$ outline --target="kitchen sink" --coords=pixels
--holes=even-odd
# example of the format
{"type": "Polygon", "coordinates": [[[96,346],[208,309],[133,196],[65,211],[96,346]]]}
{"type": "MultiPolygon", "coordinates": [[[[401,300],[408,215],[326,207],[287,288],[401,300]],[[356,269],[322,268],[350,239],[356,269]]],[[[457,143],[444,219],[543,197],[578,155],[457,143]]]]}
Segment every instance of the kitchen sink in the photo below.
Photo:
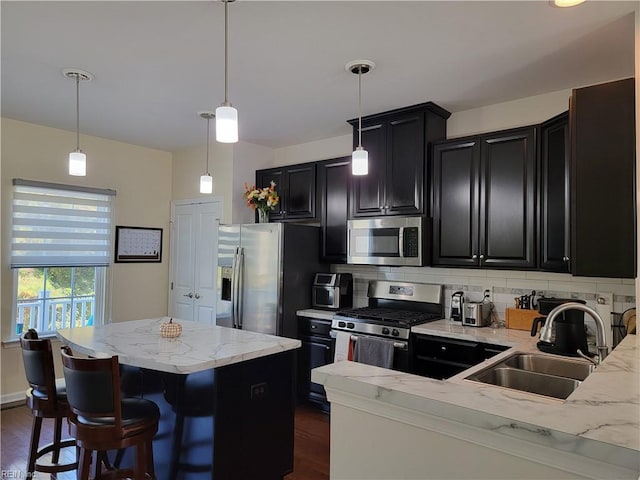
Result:
{"type": "Polygon", "coordinates": [[[580,361],[543,355],[516,353],[491,366],[481,370],[465,378],[478,382],[545,396],[560,399],[566,399],[595,368],[592,364],[580,361]]]}
{"type": "Polygon", "coordinates": [[[589,363],[540,355],[530,354],[516,354],[503,361],[504,365],[510,367],[531,372],[539,373],[574,379],[582,381],[595,369],[595,365],[589,363]]]}

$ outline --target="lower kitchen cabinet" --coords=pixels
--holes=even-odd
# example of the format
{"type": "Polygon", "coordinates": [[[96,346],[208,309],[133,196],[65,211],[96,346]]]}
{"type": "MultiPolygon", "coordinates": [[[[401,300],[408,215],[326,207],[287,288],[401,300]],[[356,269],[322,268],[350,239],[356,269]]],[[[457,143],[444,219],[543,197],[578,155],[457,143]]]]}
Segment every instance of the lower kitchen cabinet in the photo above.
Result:
{"type": "Polygon", "coordinates": [[[300,401],[318,404],[324,410],[329,411],[329,404],[326,397],[326,393],[323,386],[311,381],[311,369],[333,363],[334,349],[334,341],[329,334],[331,327],[331,320],[318,319],[305,317],[298,317],[299,335],[302,345],[299,353],[298,386],[298,397],[300,401]]]}
{"type": "Polygon", "coordinates": [[[509,348],[503,346],[486,344],[478,342],[462,340],[419,334],[414,334],[412,340],[412,367],[413,373],[422,376],[439,379],[447,379],[509,348]]]}

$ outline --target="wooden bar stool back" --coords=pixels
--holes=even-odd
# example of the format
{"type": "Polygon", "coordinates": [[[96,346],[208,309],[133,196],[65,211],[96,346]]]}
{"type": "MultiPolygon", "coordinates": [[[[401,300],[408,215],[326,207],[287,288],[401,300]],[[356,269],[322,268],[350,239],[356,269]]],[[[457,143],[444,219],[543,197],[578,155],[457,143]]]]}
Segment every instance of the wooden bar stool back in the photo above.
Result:
{"type": "Polygon", "coordinates": [[[143,480],[148,476],[155,479],[153,460],[152,440],[158,429],[159,409],[154,402],[139,398],[121,398],[118,357],[104,358],[84,358],[74,357],[70,348],[64,345],[61,349],[64,374],[67,387],[67,397],[70,409],[69,418],[80,452],[79,473],[77,477],[81,480],[88,480],[92,453],[110,450],[117,450],[132,446],[136,446],[136,457],[134,469],[121,470],[108,472],[110,477],[133,477],[137,480],[143,480]]]}
{"type": "Polygon", "coordinates": [[[62,440],[62,420],[67,416],[68,408],[65,385],[63,379],[56,381],[51,343],[49,339],[40,339],[35,329],[30,329],[20,337],[20,341],[26,377],[30,387],[26,393],[26,404],[31,409],[33,416],[33,423],[30,448],[27,468],[28,478],[34,478],[36,471],[47,473],[58,473],[76,469],[78,464],[74,450],[74,461],[65,463],[59,464],[61,450],[68,447],[75,447],[75,439],[62,440]],[[53,442],[39,448],[40,435],[43,418],[53,418],[55,421],[53,442]],[[38,463],[38,459],[51,452],[51,463],[38,463]]]}

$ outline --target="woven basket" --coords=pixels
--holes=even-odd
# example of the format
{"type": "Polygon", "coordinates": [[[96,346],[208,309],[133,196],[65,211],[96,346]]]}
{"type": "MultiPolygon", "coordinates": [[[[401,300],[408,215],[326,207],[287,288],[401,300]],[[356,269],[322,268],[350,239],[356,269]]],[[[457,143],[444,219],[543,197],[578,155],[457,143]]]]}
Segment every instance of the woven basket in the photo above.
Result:
{"type": "Polygon", "coordinates": [[[180,336],[182,332],[182,325],[178,323],[173,323],[172,317],[168,323],[164,323],[160,325],[160,332],[162,337],[167,338],[174,338],[180,336]]]}

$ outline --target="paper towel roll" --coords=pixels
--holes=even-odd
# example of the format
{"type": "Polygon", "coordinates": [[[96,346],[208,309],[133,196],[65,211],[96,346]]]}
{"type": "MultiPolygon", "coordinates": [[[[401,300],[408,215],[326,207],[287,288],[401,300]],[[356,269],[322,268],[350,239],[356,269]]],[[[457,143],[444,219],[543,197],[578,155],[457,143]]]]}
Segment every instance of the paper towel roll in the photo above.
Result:
{"type": "Polygon", "coordinates": [[[605,339],[610,350],[613,345],[613,333],[612,326],[611,305],[603,303],[596,303],[596,310],[602,319],[605,327],[605,339]]]}

